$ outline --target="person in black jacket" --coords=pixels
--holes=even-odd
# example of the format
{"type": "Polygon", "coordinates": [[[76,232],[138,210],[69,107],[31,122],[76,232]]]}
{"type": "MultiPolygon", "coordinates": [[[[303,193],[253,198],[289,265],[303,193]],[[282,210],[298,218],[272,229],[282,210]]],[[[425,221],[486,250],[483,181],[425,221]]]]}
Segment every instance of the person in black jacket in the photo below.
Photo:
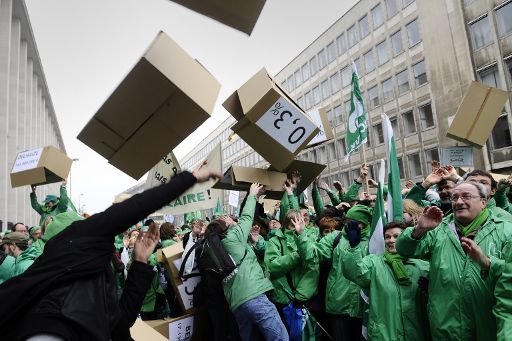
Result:
{"type": "Polygon", "coordinates": [[[0,330],[2,330],[2,339],[16,341],[24,341],[36,335],[49,334],[64,340],[80,341],[85,340],[132,340],[129,329],[135,321],[153,276],[152,268],[145,263],[159,234],[154,230],[141,237],[141,249],[131,265],[121,299],[117,300],[114,280],[110,264],[111,257],[114,250],[114,237],[150,214],[173,200],[197,182],[204,182],[211,178],[222,178],[221,174],[203,168],[193,173],[184,172],[172,178],[168,183],[151,189],[122,202],[113,205],[102,213],[96,214],[85,220],[76,221],[46,243],[44,252],[25,273],[0,285],[0,330]]]}

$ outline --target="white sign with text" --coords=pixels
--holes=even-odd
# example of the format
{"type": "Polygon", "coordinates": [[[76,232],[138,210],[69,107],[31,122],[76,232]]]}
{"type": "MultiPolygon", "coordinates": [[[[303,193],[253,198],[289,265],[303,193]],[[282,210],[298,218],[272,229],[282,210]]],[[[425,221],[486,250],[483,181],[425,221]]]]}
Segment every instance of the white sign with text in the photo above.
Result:
{"type": "Polygon", "coordinates": [[[187,341],[191,339],[193,332],[194,316],[191,316],[172,322],[169,325],[169,340],[174,341],[187,341]]]}
{"type": "Polygon", "coordinates": [[[239,193],[238,191],[234,191],[230,190],[229,193],[229,205],[230,205],[236,208],[237,206],[238,208],[239,198],[239,193]]]}
{"type": "Polygon", "coordinates": [[[27,151],[22,152],[18,154],[15,162],[12,169],[11,173],[15,173],[32,169],[36,168],[38,164],[44,148],[38,148],[38,149],[27,151]]]}

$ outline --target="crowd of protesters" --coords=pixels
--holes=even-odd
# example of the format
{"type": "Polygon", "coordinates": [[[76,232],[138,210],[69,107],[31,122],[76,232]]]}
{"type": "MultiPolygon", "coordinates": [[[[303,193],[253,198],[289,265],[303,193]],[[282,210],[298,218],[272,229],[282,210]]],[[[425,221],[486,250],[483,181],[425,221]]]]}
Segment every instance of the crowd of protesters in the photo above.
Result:
{"type": "Polygon", "coordinates": [[[201,169],[193,173],[184,172],[174,177],[169,183],[115,203],[105,211],[84,219],[70,208],[64,181],[59,196],[49,195],[39,204],[34,186],[30,197],[32,206],[41,216],[39,226],[28,228],[20,222],[2,236],[0,258],[0,326],[10,340],[129,340],[129,328],[137,318],[152,320],[183,315],[166,268],[157,258],[157,249],[183,243],[183,280],[197,265],[202,280],[194,292],[194,306],[206,310],[208,318],[208,340],[489,340],[512,340],[512,207],[509,194],[512,178],[496,181],[490,173],[476,169],[460,177],[454,167],[433,162],[431,173],[420,183],[408,182],[402,191],[403,221],[391,221],[383,226],[384,254],[369,254],[375,196],[365,191],[365,184],[376,187],[363,164],[358,178],[346,189],[336,182],[334,191],[318,179],[312,185],[312,207],[304,203],[304,195],[295,191],[301,175],[293,173],[283,185],[284,195],[274,210],[266,213],[258,198],[266,191],[263,185],[253,184],[245,197],[237,217],[218,211],[211,217],[192,216],[181,227],[167,222],[160,225],[147,217],[194,184],[220,175],[201,169]],[[228,275],[211,270],[207,256],[220,250],[233,262],[228,275]],[[322,194],[331,202],[324,203],[322,194]]]}

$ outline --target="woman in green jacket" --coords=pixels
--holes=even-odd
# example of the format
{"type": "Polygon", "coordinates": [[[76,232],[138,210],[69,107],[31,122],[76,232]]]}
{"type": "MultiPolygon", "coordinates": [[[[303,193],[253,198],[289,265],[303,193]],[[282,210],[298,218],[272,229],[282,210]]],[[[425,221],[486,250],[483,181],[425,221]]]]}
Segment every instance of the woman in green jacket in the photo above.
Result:
{"type": "Polygon", "coordinates": [[[38,201],[36,193],[36,185],[31,185],[32,191],[30,194],[31,204],[32,208],[41,216],[40,218],[39,225],[42,225],[45,221],[47,217],[52,216],[56,216],[57,214],[66,212],[68,208],[69,201],[66,189],[67,180],[63,180],[63,181],[60,187],[60,198],[55,195],[47,195],[42,205],[38,201]]]}
{"type": "Polygon", "coordinates": [[[384,255],[371,254],[363,257],[358,246],[347,249],[342,253],[342,265],[343,275],[348,279],[369,292],[368,340],[398,341],[405,340],[414,340],[418,341],[429,340],[428,323],[426,316],[426,306],[427,300],[425,286],[428,276],[429,266],[428,262],[411,258],[407,259],[397,254],[395,246],[396,240],[405,228],[404,224],[400,222],[391,222],[384,227],[385,251],[384,255]]]}

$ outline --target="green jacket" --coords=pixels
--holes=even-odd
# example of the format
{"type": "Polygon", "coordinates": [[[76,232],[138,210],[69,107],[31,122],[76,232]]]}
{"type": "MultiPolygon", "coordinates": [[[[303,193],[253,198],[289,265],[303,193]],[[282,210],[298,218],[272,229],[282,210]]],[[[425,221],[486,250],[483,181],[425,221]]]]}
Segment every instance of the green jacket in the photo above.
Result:
{"type": "MultiPolygon", "coordinates": [[[[143,312],[152,312],[155,310],[156,298],[157,293],[165,294],[161,286],[159,281],[158,272],[155,271],[152,281],[147,293],[144,299],[141,310],[143,312]]],[[[156,267],[157,264],[156,253],[153,253],[149,258],[147,264],[151,266],[156,267]]]]}
{"type": "MultiPolygon", "coordinates": [[[[321,239],[315,246],[313,253],[316,261],[320,262],[325,261],[332,261],[332,266],[327,279],[326,296],[325,300],[326,304],[326,312],[333,314],[347,314],[353,317],[362,318],[362,305],[359,286],[352,282],[343,276],[341,264],[342,260],[341,256],[342,252],[350,247],[348,240],[345,235],[342,236],[337,246],[333,249],[334,242],[340,231],[334,231],[321,239]]],[[[362,237],[359,249],[362,256],[367,254],[368,246],[368,237],[362,237]]]]}
{"type": "Polygon", "coordinates": [[[303,233],[298,237],[294,231],[282,227],[275,236],[269,240],[265,254],[265,267],[270,275],[270,279],[275,289],[271,297],[272,301],[278,304],[286,305],[293,299],[301,301],[307,301],[317,292],[319,272],[318,262],[315,262],[311,256],[309,260],[304,259],[301,255],[311,254],[312,250],[310,250],[316,242],[314,234],[303,233]],[[298,251],[298,243],[302,243],[302,247],[301,252],[298,251]],[[290,279],[292,287],[288,281],[288,277],[290,279]]]}
{"type": "Polygon", "coordinates": [[[240,305],[268,291],[274,290],[272,284],[268,278],[265,278],[263,271],[258,263],[256,255],[247,241],[252,227],[256,202],[256,196],[249,195],[237,225],[229,229],[226,237],[222,239],[222,243],[226,251],[234,260],[239,265],[236,274],[228,280],[223,282],[224,293],[232,311],[236,310],[240,305]],[[247,250],[244,260],[240,264],[240,261],[247,250]]]}
{"type": "Polygon", "coordinates": [[[4,260],[0,266],[0,284],[1,284],[7,280],[14,276],[13,271],[15,260],[15,258],[9,255],[7,255],[4,260]]]}
{"type": "Polygon", "coordinates": [[[494,292],[496,300],[496,304],[493,310],[497,323],[497,339],[500,341],[505,341],[512,340],[512,242],[509,241],[505,246],[504,255],[506,262],[501,276],[497,281],[494,292]]]}
{"type": "Polygon", "coordinates": [[[176,244],[176,241],[172,239],[168,239],[166,240],[162,240],[161,243],[161,248],[163,248],[176,244]]]}
{"type": "Polygon", "coordinates": [[[512,214],[500,207],[498,207],[494,197],[488,200],[486,207],[492,211],[495,215],[496,216],[508,222],[512,222],[512,214]]]}
{"type": "Polygon", "coordinates": [[[443,204],[441,200],[435,200],[429,201],[424,199],[427,191],[421,184],[419,181],[414,187],[410,189],[410,190],[405,197],[405,199],[409,199],[413,201],[421,207],[434,206],[441,208],[445,216],[452,213],[452,208],[451,203],[447,204],[443,204]]]}
{"type": "Polygon", "coordinates": [[[396,244],[397,250],[402,256],[424,259],[430,261],[428,312],[433,340],[496,340],[496,321],[491,312],[495,302],[494,295],[494,287],[504,267],[503,250],[506,241],[512,240],[512,224],[498,217],[491,210],[489,218],[477,233],[474,240],[490,259],[491,265],[487,276],[482,279],[480,267],[468,257],[462,248],[454,226],[453,215],[446,216],[439,226],[429,232],[420,240],[413,239],[411,235],[414,227],[407,228],[399,237],[396,244]]]}
{"type": "Polygon", "coordinates": [[[361,251],[356,248],[349,248],[342,253],[342,270],[345,277],[359,286],[363,289],[369,290],[369,309],[368,332],[369,340],[403,341],[408,340],[422,341],[429,340],[428,321],[426,311],[427,296],[418,286],[419,277],[428,277],[429,263],[424,261],[410,258],[403,263],[411,281],[411,285],[399,285],[391,267],[382,255],[370,255],[363,257],[361,251]]]}
{"type": "Polygon", "coordinates": [[[507,187],[502,190],[500,190],[496,191],[494,197],[496,205],[496,206],[501,208],[507,212],[512,214],[512,206],[509,201],[507,195],[511,187],[507,187]]]}
{"type": "Polygon", "coordinates": [[[13,268],[13,276],[17,276],[21,274],[27,270],[34,262],[40,254],[39,254],[35,248],[31,247],[29,247],[24,251],[17,257],[16,257],[13,268]]]}
{"type": "Polygon", "coordinates": [[[37,196],[34,191],[30,193],[31,205],[34,210],[41,216],[39,223],[39,225],[42,225],[48,216],[54,216],[60,213],[67,212],[69,200],[67,194],[66,186],[60,186],[60,197],[57,204],[53,206],[52,210],[47,211],[44,207],[44,205],[41,205],[38,201],[37,196]]]}

